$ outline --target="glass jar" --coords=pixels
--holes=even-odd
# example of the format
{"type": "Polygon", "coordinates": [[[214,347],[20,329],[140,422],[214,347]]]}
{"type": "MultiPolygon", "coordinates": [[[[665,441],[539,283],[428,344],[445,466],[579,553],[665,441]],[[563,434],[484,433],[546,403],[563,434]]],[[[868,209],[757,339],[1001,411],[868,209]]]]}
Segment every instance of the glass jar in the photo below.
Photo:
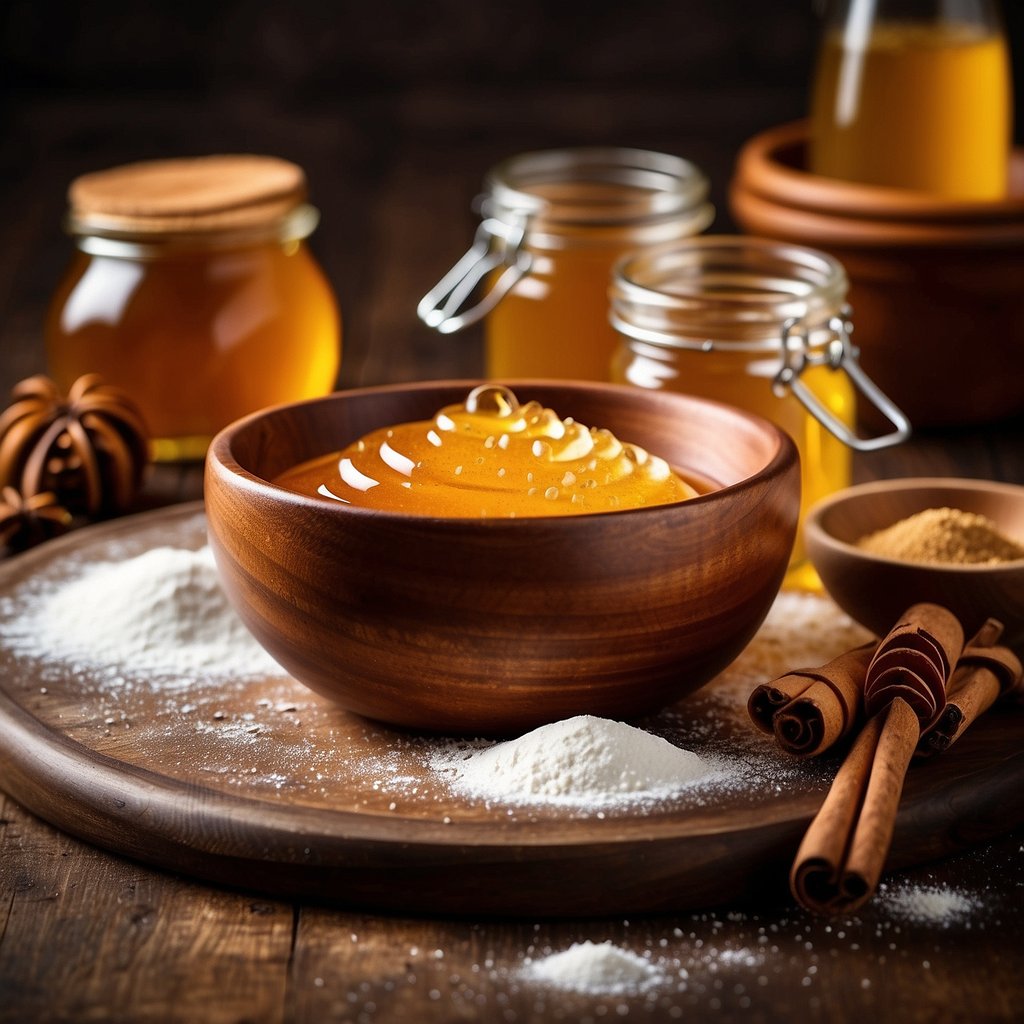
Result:
{"type": "Polygon", "coordinates": [[[265,406],[322,395],[334,388],[340,357],[340,319],[333,292],[305,242],[317,224],[318,212],[305,202],[306,176],[295,164],[269,157],[220,156],[190,160],[156,161],[111,169],[77,178],[70,187],[68,227],[77,249],[49,307],[45,331],[50,376],[65,390],[80,374],[94,372],[126,390],[143,412],[152,437],[152,454],[156,460],[202,459],[212,435],[236,418],[265,406]]]}
{"type": "Polygon", "coordinates": [[[607,319],[607,292],[612,266],[626,251],[688,237],[705,229],[713,218],[706,177],[691,163],[673,156],[628,148],[583,148],[525,153],[506,160],[487,173],[484,193],[477,202],[483,218],[473,246],[417,307],[421,319],[444,334],[456,331],[485,317],[486,373],[491,378],[534,377],[606,381],[617,338],[607,319]],[[462,308],[479,284],[486,292],[475,306],[462,308]]]}
{"type": "MultiPolygon", "coordinates": [[[[795,245],[747,237],[707,236],[648,252],[627,255],[613,270],[610,319],[620,338],[611,373],[615,382],[712,398],[761,415],[785,429],[799,449],[802,474],[801,523],[808,506],[851,482],[851,451],[886,447],[910,436],[907,419],[862,372],[850,339],[850,310],[846,307],[847,277],[841,264],[827,254],[795,245]],[[857,390],[894,425],[891,434],[864,438],[855,431],[857,390]]],[[[815,585],[799,533],[788,579],[790,585],[815,585]]]]}

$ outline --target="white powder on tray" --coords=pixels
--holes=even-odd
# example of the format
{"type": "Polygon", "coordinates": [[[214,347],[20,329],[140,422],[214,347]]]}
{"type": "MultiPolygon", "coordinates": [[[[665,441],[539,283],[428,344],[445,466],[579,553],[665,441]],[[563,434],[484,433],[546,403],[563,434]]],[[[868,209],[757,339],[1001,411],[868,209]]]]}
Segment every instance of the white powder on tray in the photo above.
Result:
{"type": "MultiPolygon", "coordinates": [[[[752,687],[797,665],[816,665],[863,642],[870,635],[825,598],[812,594],[781,592],[754,640],[732,665],[695,696],[702,710],[691,710],[673,732],[683,732],[680,745],[631,725],[586,715],[546,725],[515,740],[484,747],[450,743],[428,754],[429,767],[447,780],[452,792],[510,806],[555,805],[600,813],[639,804],[650,804],[686,794],[695,798],[708,791],[730,785],[763,786],[767,792],[779,791],[786,772],[814,770],[759,753],[760,734],[750,733],[751,749],[736,750],[731,736],[727,748],[711,739],[717,717],[709,712],[713,707],[742,708],[752,687]],[[685,748],[694,743],[701,749],[701,756],[685,748]]],[[[678,712],[663,712],[658,720],[667,725],[678,712]]]]}
{"type": "Polygon", "coordinates": [[[262,676],[281,676],[285,673],[250,634],[229,603],[221,587],[211,549],[207,546],[197,550],[161,546],[129,559],[91,563],[79,576],[38,596],[4,632],[13,638],[16,649],[28,654],[96,668],[118,668],[123,674],[153,682],[162,678],[166,686],[183,677],[248,678],[262,676]]]}
{"type": "Polygon", "coordinates": [[[590,993],[623,995],[637,993],[660,980],[660,972],[652,963],[632,952],[621,948],[609,941],[597,943],[588,940],[573,945],[566,950],[532,962],[524,968],[523,975],[526,979],[553,987],[590,993]]]}
{"type": "MultiPolygon", "coordinates": [[[[759,733],[744,733],[738,744],[733,729],[720,727],[741,710],[751,686],[796,663],[817,664],[862,640],[862,633],[825,598],[782,593],[748,651],[682,708],[668,709],[645,723],[655,732],[586,715],[549,725],[511,742],[495,745],[481,741],[386,738],[383,754],[358,749],[359,778],[373,781],[373,788],[423,804],[460,794],[509,809],[557,806],[569,813],[599,816],[680,799],[702,805],[728,789],[781,794],[784,780],[797,769],[781,761],[759,733]]],[[[157,547],[129,558],[110,545],[96,561],[70,562],[74,568],[27,581],[18,594],[0,602],[0,640],[14,653],[78,669],[89,668],[91,681],[123,694],[126,682],[174,696],[203,680],[237,682],[288,677],[250,635],[222,593],[210,548],[197,546],[193,519],[186,529],[161,536],[157,547]]],[[[279,722],[264,721],[257,709],[230,723],[219,709],[213,721],[195,726],[247,746],[262,732],[269,738],[279,722]]],[[[325,751],[326,765],[339,751],[325,751]]],[[[130,716],[131,706],[117,713],[130,716]]]]}
{"type": "Polygon", "coordinates": [[[436,752],[431,759],[431,768],[448,776],[452,789],[471,795],[511,803],[537,803],[602,805],[640,799],[654,799],[670,795],[709,775],[712,769],[695,754],[647,732],[624,723],[583,715],[543,726],[519,738],[476,751],[436,752]]]}
{"type": "Polygon", "coordinates": [[[701,694],[714,693],[730,702],[745,705],[748,696],[755,686],[795,668],[821,665],[841,653],[862,644],[871,637],[871,633],[855,622],[824,595],[797,591],[782,591],[777,596],[764,622],[748,646],[701,694]]]}

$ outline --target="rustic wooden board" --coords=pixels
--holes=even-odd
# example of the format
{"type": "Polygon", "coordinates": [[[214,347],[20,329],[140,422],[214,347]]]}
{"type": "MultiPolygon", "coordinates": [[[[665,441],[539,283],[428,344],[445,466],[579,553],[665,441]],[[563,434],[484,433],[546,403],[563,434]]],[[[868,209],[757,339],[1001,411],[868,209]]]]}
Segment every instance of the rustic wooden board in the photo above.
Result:
{"type": "MultiPolygon", "coordinates": [[[[742,690],[718,681],[643,725],[701,753],[727,760],[746,782],[697,790],[654,806],[606,811],[513,807],[459,797],[426,762],[426,755],[445,741],[396,732],[338,710],[289,678],[188,682],[169,689],[133,677],[128,666],[113,683],[109,674],[28,656],[6,643],[0,650],[0,784],[36,814],[77,836],[149,863],[205,879],[278,895],[407,912],[579,915],[695,909],[727,901],[734,906],[781,893],[790,859],[829,782],[836,761],[799,766],[785,760],[745,722],[742,690]]],[[[946,756],[910,770],[889,864],[890,868],[922,862],[1008,830],[1024,820],[1024,744],[1020,743],[1024,712],[1017,708],[989,714],[946,756]]],[[[0,570],[0,609],[9,620],[31,588],[70,577],[91,561],[136,554],[159,543],[198,547],[206,535],[200,504],[193,503],[91,527],[12,560],[0,570]]]]}

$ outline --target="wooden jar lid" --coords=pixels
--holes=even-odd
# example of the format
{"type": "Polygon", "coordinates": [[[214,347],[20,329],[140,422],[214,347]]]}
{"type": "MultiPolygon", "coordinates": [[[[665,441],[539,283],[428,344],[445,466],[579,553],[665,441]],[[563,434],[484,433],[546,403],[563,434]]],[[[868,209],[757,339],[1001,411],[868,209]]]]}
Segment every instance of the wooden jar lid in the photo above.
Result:
{"type": "Polygon", "coordinates": [[[81,234],[168,235],[258,229],[274,225],[304,202],[307,190],[305,174],[298,165],[275,157],[252,155],[216,155],[206,157],[152,161],[129,164],[80,176],[71,183],[68,193],[71,230],[81,234]]]}

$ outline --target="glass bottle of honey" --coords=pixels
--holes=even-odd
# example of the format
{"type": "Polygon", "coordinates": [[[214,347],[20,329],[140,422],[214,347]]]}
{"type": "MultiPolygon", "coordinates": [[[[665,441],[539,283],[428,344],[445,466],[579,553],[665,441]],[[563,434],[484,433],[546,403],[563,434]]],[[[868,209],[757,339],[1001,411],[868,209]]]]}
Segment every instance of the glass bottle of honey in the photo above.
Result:
{"type": "Polygon", "coordinates": [[[706,176],[689,161],[667,154],[620,147],[597,147],[523,153],[498,164],[486,174],[485,191],[478,201],[482,219],[473,246],[420,302],[417,312],[427,324],[446,334],[485,318],[486,373],[491,380],[524,377],[606,381],[617,338],[607,322],[607,295],[612,265],[626,252],[688,237],[705,229],[713,218],[706,176]],[[485,292],[475,305],[467,304],[480,285],[485,292]]]}
{"type": "Polygon", "coordinates": [[[1007,45],[995,5],[991,0],[834,0],[828,5],[812,96],[809,167],[814,173],[866,184],[921,190],[953,200],[982,201],[1002,198],[1007,194],[1012,125],[1012,87],[1007,45]]]}
{"type": "Polygon", "coordinates": [[[141,408],[153,440],[153,457],[158,460],[201,459],[212,436],[229,422],[261,407],[326,394],[335,384],[340,359],[340,319],[333,292],[305,242],[317,224],[318,212],[306,202],[306,180],[302,169],[287,161],[265,156],[225,155],[134,164],[81,176],[70,185],[68,227],[77,249],[50,305],[45,332],[50,376],[65,390],[80,374],[94,372],[126,390],[141,408]]]}

